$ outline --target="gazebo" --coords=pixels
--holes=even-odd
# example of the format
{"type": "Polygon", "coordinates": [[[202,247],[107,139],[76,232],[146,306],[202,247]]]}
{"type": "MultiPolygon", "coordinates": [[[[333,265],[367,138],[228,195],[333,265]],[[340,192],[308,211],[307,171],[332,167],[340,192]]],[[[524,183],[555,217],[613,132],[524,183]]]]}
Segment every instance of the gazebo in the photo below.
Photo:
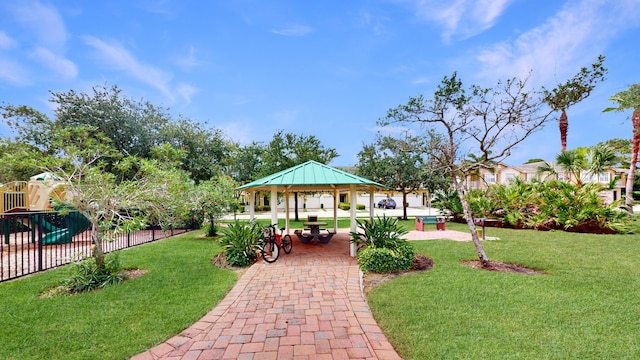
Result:
{"type": "MultiPolygon", "coordinates": [[[[288,234],[290,230],[289,194],[296,192],[333,192],[333,209],[334,231],[337,231],[337,211],[340,191],[348,191],[350,195],[350,231],[356,231],[357,224],[356,219],[356,200],[358,191],[365,191],[369,192],[370,217],[374,217],[374,190],[387,188],[384,185],[314,161],[308,162],[295,166],[236,188],[239,190],[249,191],[250,205],[249,203],[250,218],[253,222],[255,215],[255,191],[271,192],[271,223],[277,223],[278,219],[277,206],[277,193],[283,193],[285,201],[286,217],[285,227],[288,234]]],[[[350,244],[350,256],[356,256],[355,244],[350,244]]]]}

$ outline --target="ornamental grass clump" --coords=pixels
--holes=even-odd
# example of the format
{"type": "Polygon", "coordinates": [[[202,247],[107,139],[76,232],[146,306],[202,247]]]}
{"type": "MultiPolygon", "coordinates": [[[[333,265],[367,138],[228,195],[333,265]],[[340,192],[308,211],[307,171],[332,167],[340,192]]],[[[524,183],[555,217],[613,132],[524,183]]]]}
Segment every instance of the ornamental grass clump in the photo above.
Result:
{"type": "Polygon", "coordinates": [[[73,263],[70,267],[70,276],[63,283],[63,287],[71,293],[80,293],[89,291],[120,283],[128,278],[126,274],[123,270],[118,252],[114,252],[105,257],[104,266],[98,266],[94,257],[89,258],[73,263]]]}
{"type": "Polygon", "coordinates": [[[357,244],[361,249],[357,256],[358,263],[363,272],[368,272],[385,273],[406,271],[410,269],[412,265],[414,256],[413,247],[406,240],[401,237],[409,232],[404,228],[398,225],[398,220],[393,218],[388,218],[384,215],[383,218],[378,217],[372,221],[362,221],[358,220],[359,231],[351,232],[351,241],[357,244]]]}
{"type": "Polygon", "coordinates": [[[224,255],[229,265],[243,267],[250,265],[257,260],[257,253],[260,251],[263,238],[262,229],[258,223],[249,224],[241,223],[237,221],[230,224],[225,228],[220,229],[223,234],[220,243],[224,249],[224,255]]]}

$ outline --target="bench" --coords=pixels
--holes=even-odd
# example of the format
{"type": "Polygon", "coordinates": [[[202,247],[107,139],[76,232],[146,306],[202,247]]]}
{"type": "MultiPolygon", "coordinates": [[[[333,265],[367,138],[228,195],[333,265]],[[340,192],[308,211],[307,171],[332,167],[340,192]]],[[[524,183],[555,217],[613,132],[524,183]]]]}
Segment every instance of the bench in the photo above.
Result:
{"type": "Polygon", "coordinates": [[[427,216],[416,216],[416,230],[420,231],[424,231],[424,224],[436,224],[436,230],[446,230],[446,222],[445,217],[441,216],[429,215],[427,216]]]}
{"type": "MultiPolygon", "coordinates": [[[[332,238],[336,233],[332,230],[324,229],[320,229],[319,233],[304,232],[301,230],[295,230],[294,233],[298,237],[301,242],[305,244],[309,243],[313,240],[316,244],[319,240],[319,242],[324,243],[329,243],[332,238]]],[[[309,229],[304,229],[307,230],[309,229]]]]}

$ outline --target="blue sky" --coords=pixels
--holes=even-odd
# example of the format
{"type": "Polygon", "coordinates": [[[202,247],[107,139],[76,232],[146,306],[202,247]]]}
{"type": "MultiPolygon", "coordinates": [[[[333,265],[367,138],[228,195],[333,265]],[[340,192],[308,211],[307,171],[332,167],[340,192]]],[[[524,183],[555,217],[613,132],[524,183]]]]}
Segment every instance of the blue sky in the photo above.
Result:
{"type": "MultiPolygon", "coordinates": [[[[201,122],[206,127],[223,129],[227,136],[243,144],[253,141],[268,142],[277,130],[318,137],[325,146],[335,148],[340,155],[332,165],[353,165],[363,145],[374,141],[377,121],[390,108],[406,103],[409,98],[423,93],[428,99],[442,78],[456,70],[465,84],[492,86],[499,80],[532,73],[531,84],[552,87],[595,61],[599,54],[606,55],[607,78],[584,102],[569,109],[568,148],[593,145],[614,137],[631,138],[630,113],[601,113],[610,104],[608,97],[640,81],[640,0],[451,0],[415,0],[295,1],[291,0],[189,1],[83,1],[75,0],[43,1],[0,1],[0,103],[30,106],[51,115],[49,92],[88,91],[95,85],[117,85],[129,97],[169,108],[172,114],[201,122]]],[[[506,161],[514,165],[536,157],[552,160],[561,146],[556,122],[551,124],[518,147],[506,161]]],[[[11,133],[0,118],[0,137],[11,133]]]]}

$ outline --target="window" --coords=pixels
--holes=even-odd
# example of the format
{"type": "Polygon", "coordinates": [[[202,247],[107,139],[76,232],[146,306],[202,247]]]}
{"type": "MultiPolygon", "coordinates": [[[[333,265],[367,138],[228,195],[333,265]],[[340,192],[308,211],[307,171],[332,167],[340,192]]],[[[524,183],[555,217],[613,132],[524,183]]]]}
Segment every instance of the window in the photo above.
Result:
{"type": "Polygon", "coordinates": [[[514,173],[506,173],[505,175],[504,182],[507,184],[515,180],[516,176],[516,174],[514,173]]]}
{"type": "Polygon", "coordinates": [[[603,173],[599,173],[598,176],[598,182],[605,183],[609,183],[611,178],[611,174],[609,172],[605,172],[603,173]]]}
{"type": "Polygon", "coordinates": [[[496,175],[491,173],[488,173],[484,174],[484,179],[487,184],[491,184],[496,183],[496,175]]]}

